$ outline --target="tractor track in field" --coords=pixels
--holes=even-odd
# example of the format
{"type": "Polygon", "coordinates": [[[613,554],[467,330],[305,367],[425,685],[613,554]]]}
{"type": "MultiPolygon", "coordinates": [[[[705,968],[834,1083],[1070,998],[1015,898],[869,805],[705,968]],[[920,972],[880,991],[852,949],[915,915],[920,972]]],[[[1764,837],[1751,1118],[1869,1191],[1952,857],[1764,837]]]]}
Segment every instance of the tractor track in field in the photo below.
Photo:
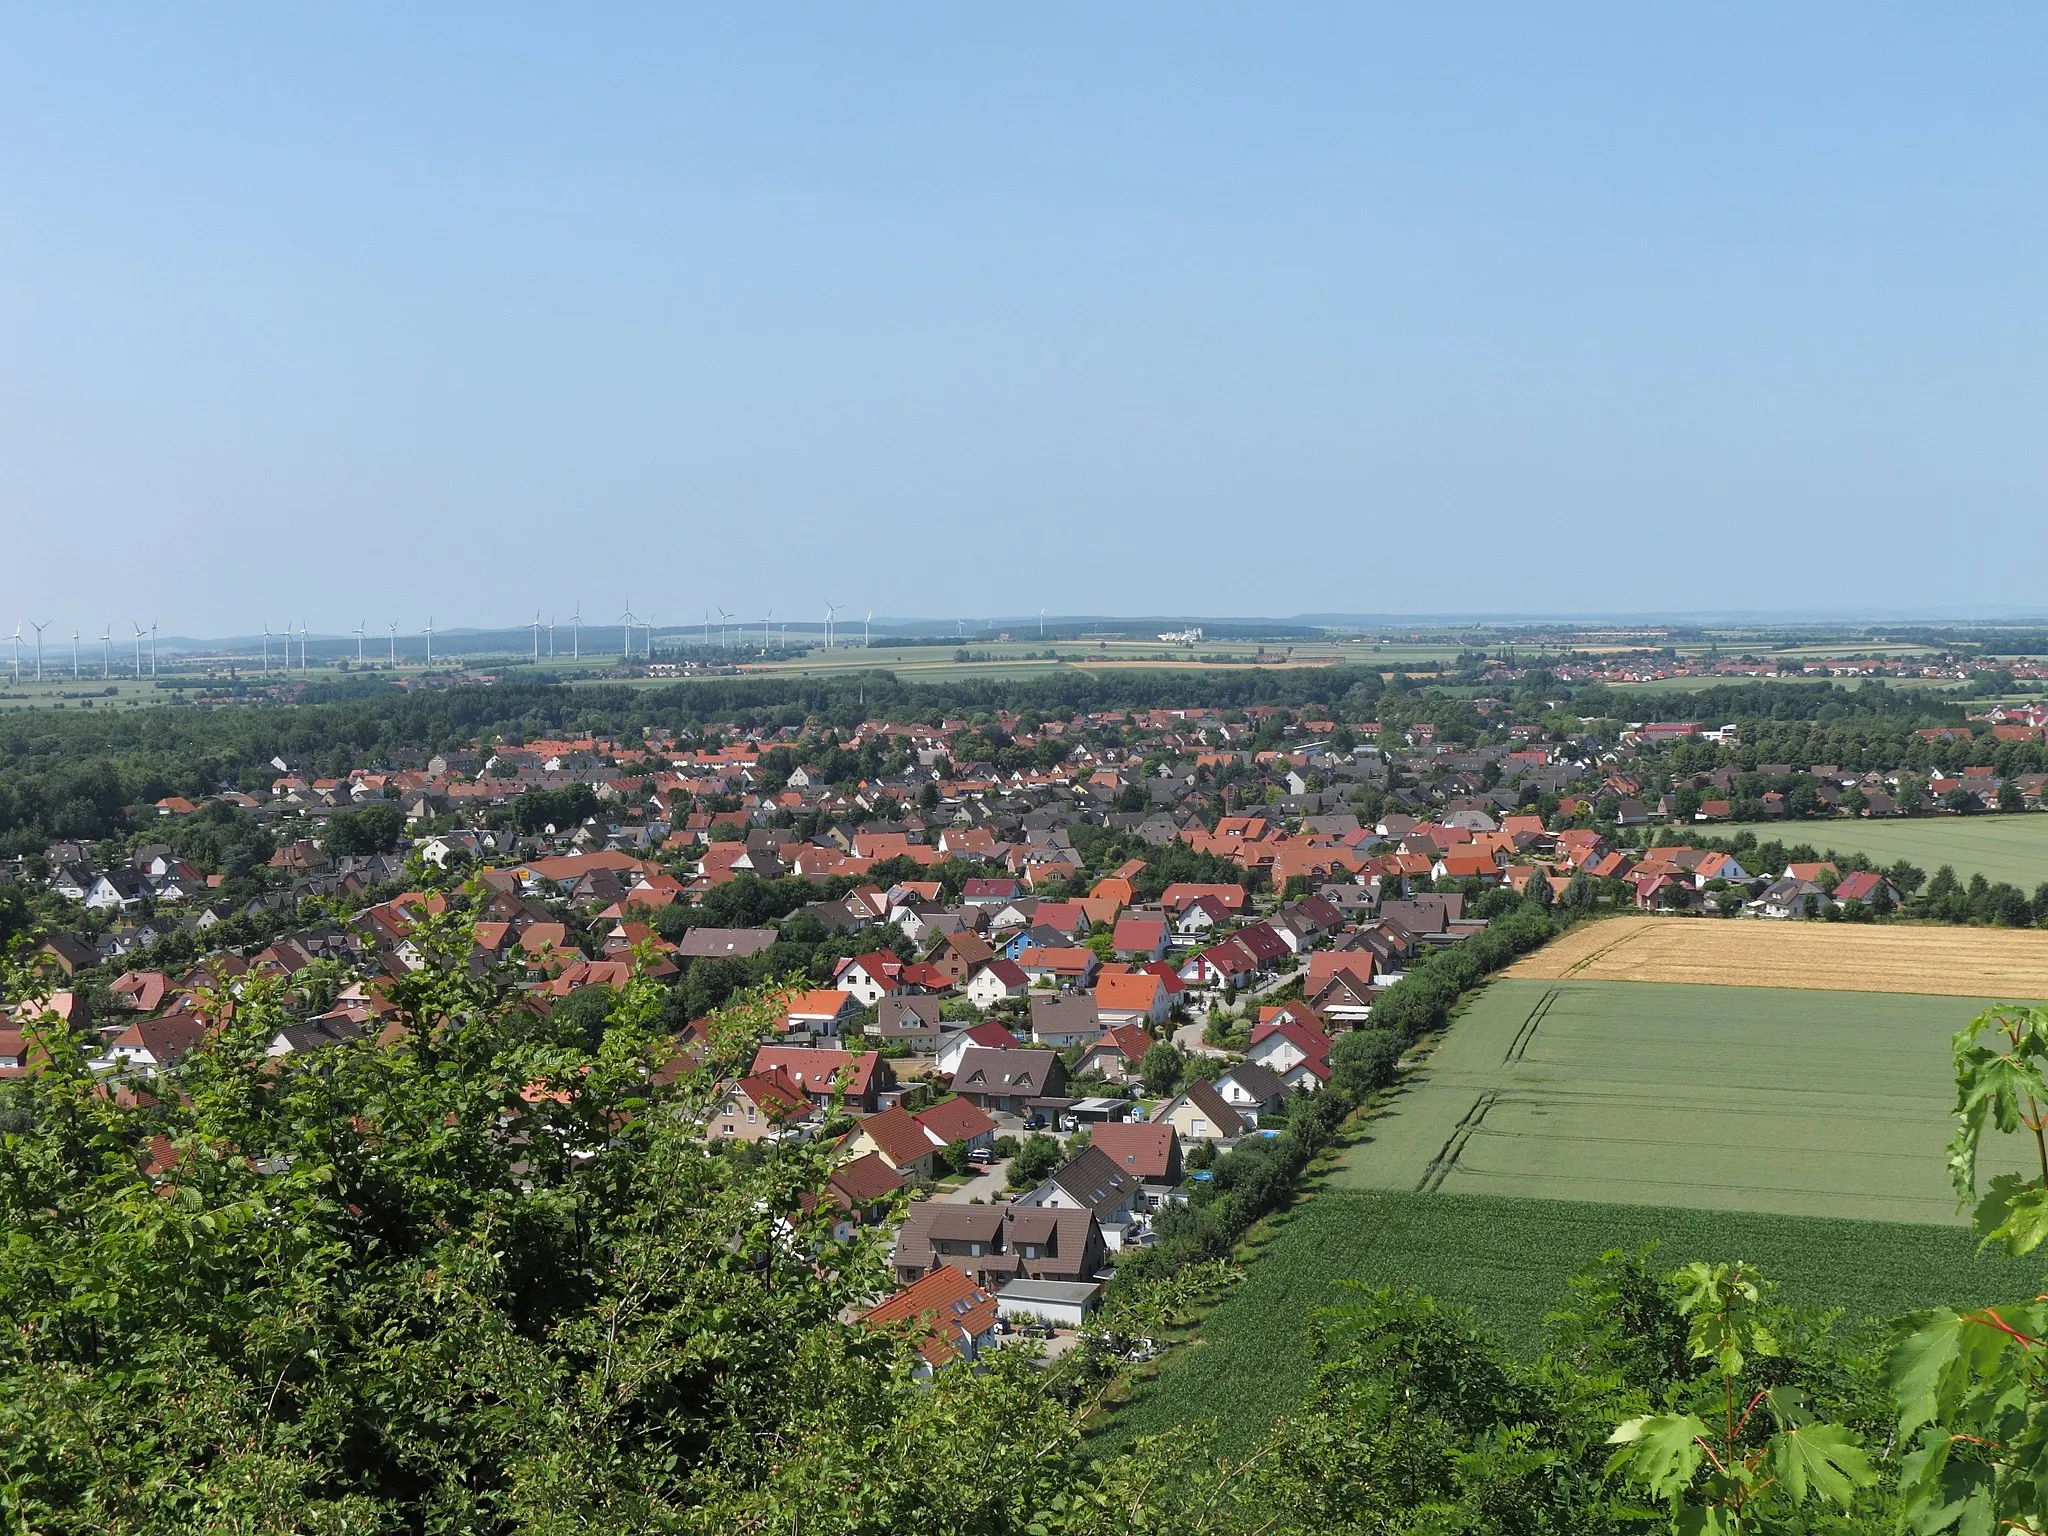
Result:
{"type": "Polygon", "coordinates": [[[1529,1013],[1511,1041],[1502,1059],[1504,1065],[1519,1063],[1523,1058],[1530,1043],[1551,1007],[1562,994],[1562,988],[1553,987],[1546,991],[1529,1013]]]}
{"type": "Polygon", "coordinates": [[[1416,1191],[1426,1193],[1438,1190],[1453,1171],[1471,1138],[1479,1129],[1486,1115],[1500,1096],[1500,1089],[1483,1092],[1459,1121],[1442,1148],[1428,1166],[1416,1187],[1416,1191]]]}

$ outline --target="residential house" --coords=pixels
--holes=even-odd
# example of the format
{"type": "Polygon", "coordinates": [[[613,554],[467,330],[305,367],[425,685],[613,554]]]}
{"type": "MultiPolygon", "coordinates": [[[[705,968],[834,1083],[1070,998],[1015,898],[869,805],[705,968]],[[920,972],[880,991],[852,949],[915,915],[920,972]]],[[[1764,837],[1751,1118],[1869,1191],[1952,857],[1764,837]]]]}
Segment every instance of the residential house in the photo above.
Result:
{"type": "Polygon", "coordinates": [[[834,1218],[833,1237],[836,1242],[848,1242],[862,1226],[880,1226],[894,1206],[896,1196],[907,1187],[907,1181],[877,1155],[870,1154],[842,1164],[828,1176],[823,1194],[806,1203],[807,1210],[829,1202],[840,1214],[834,1218]]]}
{"type": "Polygon", "coordinates": [[[961,1269],[942,1263],[864,1314],[861,1321],[873,1327],[908,1327],[921,1361],[913,1376],[924,1380],[954,1360],[973,1363],[996,1341],[997,1299],[961,1269]]]}
{"type": "Polygon", "coordinates": [[[1026,1114],[1032,1100],[1059,1096],[1065,1089],[1068,1074],[1058,1054],[1049,1050],[972,1048],[965,1052],[951,1080],[951,1091],[988,1111],[1026,1114]]]}
{"type": "Polygon", "coordinates": [[[1004,1002],[1026,997],[1030,990],[1030,978],[1021,967],[1012,961],[998,957],[981,963],[970,973],[964,990],[967,1000],[975,1006],[985,1010],[1004,1002]]]}
{"type": "Polygon", "coordinates": [[[960,1142],[971,1150],[992,1146],[998,1127],[994,1120],[967,1100],[955,1097],[914,1113],[913,1117],[936,1149],[960,1142]]]}
{"type": "Polygon", "coordinates": [[[1148,1190],[1163,1190],[1180,1184],[1183,1174],[1179,1136],[1171,1124],[1146,1122],[1104,1122],[1091,1129],[1092,1146],[1148,1190]]]}
{"type": "Polygon", "coordinates": [[[935,1062],[937,1076],[949,1079],[957,1070],[967,1051],[976,1048],[1015,1050],[1024,1043],[1001,1025],[989,1020],[967,1028],[949,1032],[942,1036],[935,1062]]]}
{"type": "Polygon", "coordinates": [[[779,940],[779,932],[773,928],[741,929],[708,927],[689,929],[675,946],[674,955],[680,959],[707,959],[745,958],[766,949],[779,940]]]}
{"type": "Polygon", "coordinates": [[[1885,901],[1896,908],[1900,899],[1899,894],[1881,874],[1867,871],[1855,871],[1842,877],[1834,890],[1833,899],[1838,902],[1859,901],[1867,906],[1878,903],[1881,892],[1885,901]]]}
{"type": "Polygon", "coordinates": [[[1046,1209],[1085,1210],[1096,1218],[1110,1252],[1122,1249],[1136,1222],[1136,1206],[1142,1197],[1142,1181],[1092,1145],[1060,1167],[1040,1186],[1015,1198],[1016,1206],[1046,1209]]]}
{"type": "Polygon", "coordinates": [[[904,962],[891,951],[879,950],[840,960],[834,973],[834,987],[855,997],[863,1008],[875,1006],[882,998],[909,991],[903,980],[904,962]]]}
{"type": "Polygon", "coordinates": [[[885,1045],[902,1044],[920,1054],[928,1054],[937,1050],[941,1036],[941,1002],[936,996],[884,996],[877,1005],[878,1021],[872,1032],[885,1045]]]}
{"type": "Polygon", "coordinates": [[[1258,968],[1256,956],[1248,946],[1231,936],[1195,953],[1180,966],[1178,973],[1182,980],[1196,987],[1244,987],[1255,978],[1258,968]]]}
{"type": "Polygon", "coordinates": [[[1210,1080],[1202,1079],[1193,1083],[1158,1108],[1152,1116],[1152,1123],[1171,1126],[1181,1142],[1211,1143],[1234,1140],[1247,1132],[1247,1123],[1230,1104],[1221,1097],[1210,1080]]]}
{"type": "Polygon", "coordinates": [[[815,1035],[836,1036],[842,1023],[860,1012],[862,1008],[853,994],[833,989],[812,989],[787,995],[783,1001],[785,1029],[794,1032],[807,1032],[815,1035]]]}
{"type": "Polygon", "coordinates": [[[720,1090],[705,1131],[708,1138],[756,1142],[779,1139],[786,1134],[802,1135],[814,1130],[820,1117],[811,1099],[784,1073],[773,1071],[741,1078],[720,1090]]]}
{"type": "Polygon", "coordinates": [[[1085,996],[1037,994],[1031,998],[1031,1034],[1032,1044],[1059,1050],[1092,1043],[1102,1035],[1103,1027],[1095,999],[1085,996]]]}
{"type": "Polygon", "coordinates": [[[116,1066],[147,1071],[160,1071],[170,1068],[205,1040],[207,1032],[205,1022],[195,1014],[176,1011],[165,1015],[138,1020],[116,1035],[106,1046],[105,1055],[116,1066]]]}
{"type": "Polygon", "coordinates": [[[755,1076],[781,1070],[812,1102],[824,1107],[836,1097],[849,1109],[872,1112],[879,1107],[879,1096],[896,1086],[892,1069],[874,1050],[855,1054],[841,1049],[771,1045],[758,1047],[751,1068],[755,1076]]]}
{"type": "Polygon", "coordinates": [[[1159,977],[1140,971],[1107,975],[1100,978],[1095,989],[1094,1002],[1099,1018],[1104,1025],[1161,1025],[1167,1020],[1171,1006],[1171,998],[1165,985],[1159,977]]]}
{"type": "Polygon", "coordinates": [[[974,878],[962,882],[961,901],[969,907],[1000,907],[1016,900],[1023,894],[1020,882],[1014,879],[992,878],[974,878]]]}
{"type": "Polygon", "coordinates": [[[1773,882],[1754,900],[1746,904],[1746,909],[1761,917],[1781,920],[1818,915],[1828,898],[1816,883],[1787,876],[1773,882]]]}
{"type": "Polygon", "coordinates": [[[1078,947],[1032,948],[1025,949],[1015,962],[1033,986],[1047,985],[1064,989],[1086,988],[1093,981],[1100,966],[1099,958],[1090,950],[1078,947]]]}
{"type": "Polygon", "coordinates": [[[1169,942],[1168,922],[1163,915],[1125,914],[1114,925],[1112,942],[1118,956],[1146,961],[1157,961],[1165,955],[1169,942]]]}
{"type": "Polygon", "coordinates": [[[943,1265],[959,1269],[985,1286],[1019,1278],[1091,1282],[1106,1265],[1107,1250],[1100,1228],[1091,1213],[1081,1210],[962,1204],[932,1201],[912,1208],[901,1230],[891,1259],[899,1280],[912,1281],[943,1265]]]}
{"type": "Polygon", "coordinates": [[[963,986],[973,969],[995,958],[995,952],[978,933],[962,930],[944,934],[926,959],[946,977],[950,985],[963,986]]]}
{"type": "Polygon", "coordinates": [[[905,1178],[929,1178],[933,1173],[935,1145],[910,1112],[897,1105],[859,1120],[842,1148],[851,1159],[876,1154],[891,1168],[905,1178]]]}
{"type": "Polygon", "coordinates": [[[1173,933],[1176,941],[1186,945],[1196,942],[1213,931],[1227,925],[1233,916],[1221,898],[1212,894],[1204,894],[1188,901],[1177,913],[1173,921],[1173,933]]]}
{"type": "Polygon", "coordinates": [[[1279,1075],[1257,1061],[1243,1061],[1229,1068],[1214,1079],[1216,1093],[1251,1124],[1256,1125],[1261,1116],[1278,1108],[1286,1096],[1286,1087],[1279,1075]]]}
{"type": "Polygon", "coordinates": [[[1287,1087],[1313,1091],[1329,1078],[1330,1037],[1293,1019],[1284,1019],[1255,1027],[1246,1055],[1246,1061],[1265,1067],[1287,1087]]]}
{"type": "Polygon", "coordinates": [[[1082,1057],[1078,1070],[1080,1075],[1099,1075],[1112,1082],[1129,1083],[1138,1080],[1144,1055],[1157,1041],[1143,1029],[1133,1024],[1107,1027],[1082,1057]]]}

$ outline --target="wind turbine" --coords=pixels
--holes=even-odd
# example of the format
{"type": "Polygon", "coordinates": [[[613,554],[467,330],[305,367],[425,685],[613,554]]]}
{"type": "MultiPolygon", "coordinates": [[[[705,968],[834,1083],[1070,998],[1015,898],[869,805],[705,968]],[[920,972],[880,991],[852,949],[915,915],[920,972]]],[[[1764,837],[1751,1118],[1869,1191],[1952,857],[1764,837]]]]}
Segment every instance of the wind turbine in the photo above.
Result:
{"type": "Polygon", "coordinates": [[[555,633],[556,625],[554,617],[551,613],[547,626],[549,643],[549,656],[551,660],[555,657],[555,633]]]}
{"type": "Polygon", "coordinates": [[[580,660],[580,600],[575,610],[572,614],[572,660],[580,660]]]}
{"type": "Polygon", "coordinates": [[[12,668],[15,682],[19,683],[20,678],[20,649],[22,644],[21,625],[19,621],[11,638],[14,649],[12,668]]]}
{"type": "Polygon", "coordinates": [[[110,679],[111,631],[110,623],[103,627],[103,681],[110,679]]]}
{"type": "Polygon", "coordinates": [[[722,649],[729,645],[729,621],[734,616],[721,606],[717,608],[721,630],[720,643],[722,649]]]}
{"type": "Polygon", "coordinates": [[[355,628],[354,633],[358,641],[358,652],[357,663],[360,668],[364,662],[364,641],[366,629],[366,620],[359,620],[359,625],[355,628]]]}
{"type": "Polygon", "coordinates": [[[134,633],[135,657],[135,676],[139,679],[142,674],[141,651],[142,637],[144,632],[140,626],[131,621],[134,633]]]}
{"type": "MultiPolygon", "coordinates": [[[[303,672],[308,668],[307,649],[307,639],[308,629],[302,617],[300,629],[300,668],[303,672]]],[[[152,626],[152,671],[154,674],[154,626],[152,626]]]]}
{"type": "Polygon", "coordinates": [[[423,632],[426,638],[426,665],[431,667],[433,659],[432,647],[434,632],[435,634],[432,614],[430,613],[429,621],[423,632]]]}
{"type": "MultiPolygon", "coordinates": [[[[157,652],[156,647],[158,627],[157,621],[153,621],[149,628],[150,674],[153,679],[157,674],[157,652]]],[[[302,659],[303,657],[303,639],[302,641],[302,659]]]]}
{"type": "Polygon", "coordinates": [[[540,610],[537,609],[532,626],[532,660],[537,663],[539,656],[539,637],[541,626],[540,610]]]}
{"type": "Polygon", "coordinates": [[[266,674],[269,670],[268,650],[270,638],[270,634],[266,620],[262,629],[264,652],[263,669],[266,674]]]}
{"type": "Polygon", "coordinates": [[[833,621],[839,606],[827,602],[825,621],[825,649],[831,649],[833,645],[833,621]]]}
{"type": "Polygon", "coordinates": [[[395,646],[395,638],[398,625],[396,621],[389,621],[388,626],[389,634],[388,638],[389,656],[389,662],[394,668],[396,663],[395,646]]]}
{"type": "Polygon", "coordinates": [[[80,677],[79,651],[80,633],[74,630],[72,637],[73,647],[73,663],[74,681],[80,677]]]}
{"type": "Polygon", "coordinates": [[[28,621],[35,632],[36,678],[38,682],[43,681],[42,648],[42,636],[50,621],[44,621],[40,623],[33,621],[28,621]]]}
{"type": "Polygon", "coordinates": [[[863,648],[869,648],[871,644],[871,625],[873,614],[870,609],[863,620],[863,648]]]}
{"type": "Polygon", "coordinates": [[[710,648],[709,631],[711,619],[710,610],[705,610],[703,622],[704,634],[704,647],[707,652],[710,648]]]}
{"type": "Polygon", "coordinates": [[[769,647],[769,629],[772,618],[772,607],[764,614],[763,627],[763,656],[767,654],[769,647]]]}
{"type": "Polygon", "coordinates": [[[621,617],[624,628],[624,645],[623,658],[629,660],[632,654],[632,646],[631,635],[635,619],[630,607],[630,598],[628,594],[625,611],[621,617]]]}
{"type": "Polygon", "coordinates": [[[1042,606],[1040,616],[1040,637],[1043,641],[1045,634],[1045,610],[1042,606]]]}

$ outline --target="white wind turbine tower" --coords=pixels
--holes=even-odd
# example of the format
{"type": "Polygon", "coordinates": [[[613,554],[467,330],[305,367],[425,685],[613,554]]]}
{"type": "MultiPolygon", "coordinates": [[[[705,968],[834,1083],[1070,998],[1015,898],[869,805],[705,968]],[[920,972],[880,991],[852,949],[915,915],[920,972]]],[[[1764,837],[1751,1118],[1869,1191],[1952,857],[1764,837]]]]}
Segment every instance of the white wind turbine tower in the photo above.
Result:
{"type": "MultiPolygon", "coordinates": [[[[157,642],[158,624],[154,620],[149,628],[150,674],[153,679],[157,674],[157,642]]],[[[302,643],[302,657],[303,655],[303,641],[302,643]]]]}
{"type": "Polygon", "coordinates": [[[142,675],[142,663],[141,659],[142,639],[144,632],[140,625],[131,621],[134,635],[135,657],[135,676],[139,679],[142,675]]]}
{"type": "Polygon", "coordinates": [[[635,618],[630,607],[630,598],[628,594],[625,611],[620,618],[624,626],[623,657],[629,660],[632,654],[632,643],[631,636],[635,618]]]}
{"type": "Polygon", "coordinates": [[[652,662],[653,648],[655,636],[655,622],[650,612],[642,616],[643,642],[643,657],[652,662]]]}
{"type": "Polygon", "coordinates": [[[72,637],[73,647],[73,665],[74,681],[80,677],[79,647],[80,632],[74,630],[72,637]]]}
{"type": "Polygon", "coordinates": [[[43,632],[48,626],[50,621],[44,621],[40,623],[29,621],[30,625],[35,631],[36,681],[43,682],[42,642],[43,632]]]}
{"type": "Polygon", "coordinates": [[[432,613],[423,632],[426,639],[426,665],[431,667],[433,659],[432,649],[434,633],[435,633],[432,613]]]}
{"type": "Polygon", "coordinates": [[[547,625],[549,645],[549,656],[551,660],[555,657],[555,635],[556,625],[554,616],[551,614],[547,625]]]}
{"type": "Polygon", "coordinates": [[[110,623],[103,627],[103,681],[110,679],[111,633],[111,627],[110,623]]]}
{"type": "Polygon", "coordinates": [[[532,626],[532,661],[537,663],[539,656],[539,638],[541,626],[540,610],[537,609],[532,626]]]}
{"type": "Polygon", "coordinates": [[[580,660],[580,600],[572,614],[572,660],[580,660]]]}
{"type": "Polygon", "coordinates": [[[704,613],[703,620],[704,637],[703,644],[708,654],[710,647],[709,633],[711,618],[710,610],[706,609],[704,613]]]}
{"type": "Polygon", "coordinates": [[[769,632],[772,619],[772,607],[764,614],[763,627],[763,639],[762,652],[764,656],[768,653],[769,645],[769,632]]]}
{"type": "Polygon", "coordinates": [[[868,610],[863,622],[863,648],[871,648],[871,624],[873,615],[872,610],[868,610]]]}
{"type": "Polygon", "coordinates": [[[263,645],[263,669],[266,674],[269,670],[269,662],[268,653],[270,634],[266,621],[262,627],[263,645]]]}
{"type": "Polygon", "coordinates": [[[725,648],[729,646],[729,623],[733,615],[726,610],[720,605],[717,609],[720,627],[720,648],[725,648]]]}
{"type": "MultiPolygon", "coordinates": [[[[307,642],[308,630],[305,622],[302,617],[300,628],[300,670],[308,670],[307,642]]],[[[152,669],[154,673],[154,639],[152,637],[152,669]]],[[[152,636],[154,637],[154,626],[152,626],[152,636]]]]}
{"type": "Polygon", "coordinates": [[[364,643],[366,628],[366,620],[359,620],[359,624],[353,631],[358,641],[358,653],[357,662],[359,668],[364,664],[364,643]]]}
{"type": "Polygon", "coordinates": [[[388,625],[389,663],[394,669],[396,664],[395,641],[396,631],[398,626],[396,621],[389,621],[388,625]]]}
{"type": "Polygon", "coordinates": [[[22,644],[21,625],[18,621],[15,631],[10,638],[14,648],[12,667],[15,683],[20,681],[20,649],[22,644]]]}
{"type": "Polygon", "coordinates": [[[839,606],[828,602],[826,605],[824,646],[828,650],[833,647],[833,621],[839,606]]]}

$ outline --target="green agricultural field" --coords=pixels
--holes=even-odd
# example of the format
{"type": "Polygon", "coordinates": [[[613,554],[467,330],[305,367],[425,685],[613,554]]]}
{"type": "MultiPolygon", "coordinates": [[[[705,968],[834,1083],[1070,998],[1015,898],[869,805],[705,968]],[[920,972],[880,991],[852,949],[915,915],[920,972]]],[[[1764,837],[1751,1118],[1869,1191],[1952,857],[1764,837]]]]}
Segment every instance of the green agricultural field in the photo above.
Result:
{"type": "Polygon", "coordinates": [[[1760,841],[1776,840],[1786,844],[1805,843],[1846,855],[1860,851],[1887,865],[1905,859],[1932,873],[1943,864],[1951,865],[1963,879],[1980,872],[1989,880],[2010,882],[2029,892],[2048,877],[2048,814],[2028,814],[1865,821],[1790,822],[1711,826],[1714,837],[1728,837],[1747,830],[1760,841]]]}
{"type": "Polygon", "coordinates": [[[1480,992],[1331,1178],[1337,1188],[1485,1194],[1925,1223],[1959,1221],[1943,1162],[1953,1094],[1948,1038],[1989,1002],[1937,996],[1617,982],[1497,980],[1480,992]]]}
{"type": "Polygon", "coordinates": [[[1780,1284],[1781,1299],[1800,1305],[1842,1308],[1845,1320],[1882,1319],[1937,1302],[1970,1305],[2035,1294],[2043,1265],[1998,1257],[1974,1258],[1972,1237],[1960,1228],[1410,1192],[1363,1195],[1325,1192],[1301,1207],[1201,1328],[1199,1341],[1170,1353],[1156,1378],[1102,1427],[1104,1439],[1117,1442],[1206,1416],[1220,1419],[1225,1452],[1241,1452],[1279,1416],[1296,1408],[1313,1380],[1314,1358],[1308,1328],[1314,1309],[1346,1300],[1340,1281],[1412,1285],[1483,1318],[1517,1351],[1531,1356],[1541,1344],[1544,1317],[1565,1302],[1568,1279],[1605,1251],[1658,1244],[1657,1260],[1674,1268],[1693,1259],[1747,1259],[1780,1284]]]}

